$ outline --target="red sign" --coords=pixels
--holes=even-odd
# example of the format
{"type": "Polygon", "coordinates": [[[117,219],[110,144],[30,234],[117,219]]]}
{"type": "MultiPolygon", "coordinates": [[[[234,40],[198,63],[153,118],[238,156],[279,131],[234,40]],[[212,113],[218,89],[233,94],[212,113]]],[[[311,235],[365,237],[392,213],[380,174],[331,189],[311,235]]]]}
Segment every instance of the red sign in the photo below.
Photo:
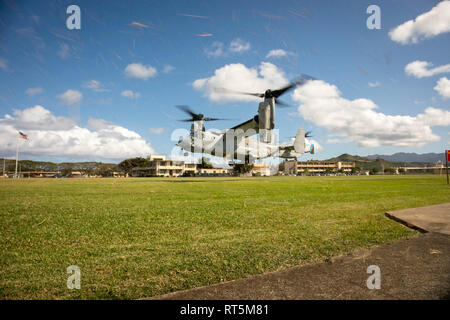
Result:
{"type": "Polygon", "coordinates": [[[450,150],[446,150],[447,160],[447,162],[450,162],[450,150]]]}

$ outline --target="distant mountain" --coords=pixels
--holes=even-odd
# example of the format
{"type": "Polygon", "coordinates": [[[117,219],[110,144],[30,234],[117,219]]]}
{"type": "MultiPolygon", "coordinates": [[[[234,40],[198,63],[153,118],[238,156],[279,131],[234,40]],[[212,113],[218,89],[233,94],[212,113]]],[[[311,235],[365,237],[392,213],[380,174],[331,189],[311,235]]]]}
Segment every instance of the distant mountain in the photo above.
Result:
{"type": "Polygon", "coordinates": [[[440,153],[427,153],[423,154],[411,153],[406,153],[400,152],[402,153],[397,153],[390,155],[370,155],[366,157],[370,159],[375,159],[380,158],[384,160],[395,162],[407,162],[412,163],[410,162],[421,163],[436,163],[439,159],[443,163],[445,163],[445,157],[444,152],[440,153]]]}
{"type": "Polygon", "coordinates": [[[393,161],[384,159],[380,156],[375,156],[377,155],[372,156],[373,158],[357,156],[358,155],[342,154],[343,155],[326,160],[329,161],[354,162],[356,163],[356,167],[365,170],[369,170],[375,168],[377,168],[380,172],[388,168],[401,167],[409,166],[418,167],[423,167],[427,166],[427,163],[411,161],[393,161]]]}
{"type": "Polygon", "coordinates": [[[345,154],[340,155],[340,156],[328,159],[327,161],[339,161],[358,162],[373,162],[373,159],[368,159],[368,158],[355,155],[345,154]]]}

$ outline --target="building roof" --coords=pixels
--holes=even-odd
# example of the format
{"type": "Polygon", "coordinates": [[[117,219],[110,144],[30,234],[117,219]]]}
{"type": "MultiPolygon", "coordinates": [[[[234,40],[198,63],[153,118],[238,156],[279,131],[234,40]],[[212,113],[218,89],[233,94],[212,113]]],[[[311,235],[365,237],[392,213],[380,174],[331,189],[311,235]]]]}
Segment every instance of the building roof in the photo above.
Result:
{"type": "Polygon", "coordinates": [[[146,158],[150,161],[159,160],[165,161],[166,160],[166,156],[164,155],[158,155],[154,154],[156,155],[150,155],[146,158]]]}
{"type": "Polygon", "coordinates": [[[261,163],[259,164],[253,164],[253,167],[256,168],[269,168],[269,164],[265,163],[261,163]]]}

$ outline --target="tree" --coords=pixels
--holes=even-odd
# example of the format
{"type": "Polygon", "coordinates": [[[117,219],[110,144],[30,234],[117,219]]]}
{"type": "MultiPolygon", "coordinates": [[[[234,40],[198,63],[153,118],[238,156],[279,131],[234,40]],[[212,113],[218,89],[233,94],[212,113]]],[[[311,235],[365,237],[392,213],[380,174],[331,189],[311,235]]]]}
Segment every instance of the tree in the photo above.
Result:
{"type": "Polygon", "coordinates": [[[386,168],[384,171],[384,173],[391,174],[395,174],[396,170],[393,168],[386,168]]]}
{"type": "Polygon", "coordinates": [[[369,174],[374,175],[378,173],[379,171],[380,170],[376,167],[375,167],[371,169],[370,168],[369,174]]]}
{"type": "Polygon", "coordinates": [[[72,172],[72,167],[68,166],[66,166],[62,169],[61,170],[61,175],[63,176],[67,176],[71,174],[72,172]]]}
{"type": "Polygon", "coordinates": [[[284,171],[285,167],[285,162],[287,161],[284,161],[280,163],[279,166],[278,171],[284,171]]]}
{"type": "Polygon", "coordinates": [[[148,160],[141,157],[136,157],[138,158],[132,158],[126,159],[119,163],[118,166],[120,169],[126,173],[131,173],[131,170],[136,167],[147,167],[151,164],[148,160]]]}
{"type": "Polygon", "coordinates": [[[94,169],[90,167],[86,167],[83,171],[84,173],[90,176],[94,174],[95,170],[94,169]]]}
{"type": "Polygon", "coordinates": [[[240,163],[238,164],[234,164],[233,168],[233,172],[235,175],[239,175],[251,172],[253,168],[253,164],[244,163],[240,163]]]}
{"type": "Polygon", "coordinates": [[[210,159],[205,157],[202,157],[201,160],[201,162],[198,167],[200,168],[204,168],[207,169],[213,168],[213,166],[210,162],[210,159]]]}
{"type": "Polygon", "coordinates": [[[195,173],[191,171],[185,171],[182,175],[182,177],[194,177],[195,175],[195,173]]]}
{"type": "Polygon", "coordinates": [[[103,177],[108,177],[112,176],[113,170],[113,169],[110,165],[106,164],[102,164],[97,168],[96,173],[99,175],[103,177]]]}

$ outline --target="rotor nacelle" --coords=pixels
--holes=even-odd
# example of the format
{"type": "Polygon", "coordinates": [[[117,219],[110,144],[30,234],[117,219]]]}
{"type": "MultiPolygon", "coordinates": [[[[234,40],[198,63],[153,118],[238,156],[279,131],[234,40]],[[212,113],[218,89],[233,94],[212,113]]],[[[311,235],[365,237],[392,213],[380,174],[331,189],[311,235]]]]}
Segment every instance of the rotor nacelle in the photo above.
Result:
{"type": "MultiPolygon", "coordinates": [[[[258,111],[258,125],[260,137],[261,141],[268,143],[270,143],[272,139],[272,131],[275,126],[275,100],[272,96],[272,98],[265,98],[264,101],[259,104],[258,111]]],[[[266,93],[269,91],[271,90],[267,90],[266,93]]]]}

